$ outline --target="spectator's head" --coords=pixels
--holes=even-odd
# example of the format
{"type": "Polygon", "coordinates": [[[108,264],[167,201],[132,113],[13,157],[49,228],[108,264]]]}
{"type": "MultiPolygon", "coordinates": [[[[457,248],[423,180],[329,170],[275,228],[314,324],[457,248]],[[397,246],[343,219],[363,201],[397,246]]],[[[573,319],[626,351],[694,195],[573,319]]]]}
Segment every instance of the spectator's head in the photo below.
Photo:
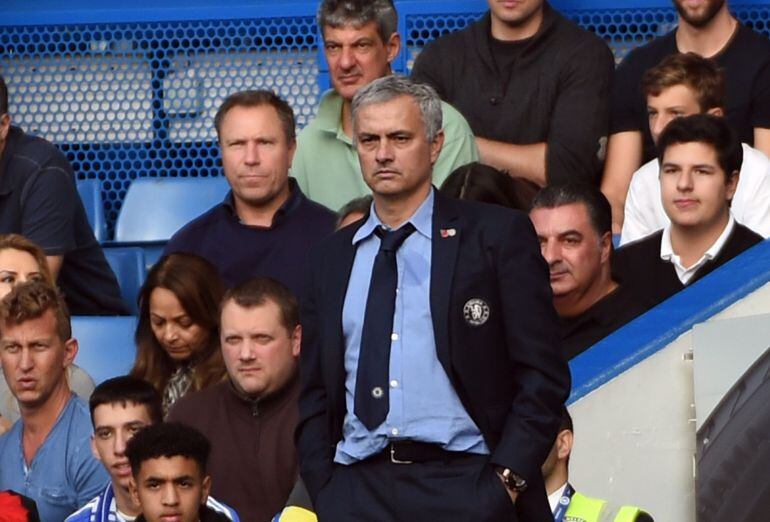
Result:
{"type": "Polygon", "coordinates": [[[171,374],[182,364],[194,364],[193,388],[197,390],[223,377],[224,369],[218,345],[218,306],[226,288],[216,269],[206,260],[193,254],[173,253],[160,259],[150,271],[139,295],[139,314],[136,334],[137,356],[131,375],[146,380],[162,393],[171,374]]]}
{"type": "Polygon", "coordinates": [[[444,194],[452,198],[488,203],[516,209],[522,209],[526,208],[523,195],[519,192],[517,185],[511,177],[495,168],[478,162],[474,162],[458,168],[447,177],[439,190],[444,194]]]}
{"type": "Polygon", "coordinates": [[[288,385],[296,374],[300,350],[301,330],[297,300],[283,284],[267,277],[257,277],[240,284],[225,294],[221,306],[221,347],[228,373],[233,384],[239,392],[251,398],[261,398],[279,391],[288,385]]]}
{"type": "Polygon", "coordinates": [[[5,145],[6,138],[10,128],[10,120],[8,101],[8,93],[6,84],[2,76],[0,76],[0,155],[3,152],[5,145]]]}
{"type": "Polygon", "coordinates": [[[219,142],[223,171],[231,187],[236,211],[241,220],[248,223],[254,213],[268,212],[271,219],[273,214],[289,196],[288,172],[296,149],[294,113],[289,104],[271,91],[261,90],[252,90],[235,93],[227,97],[218,109],[214,120],[219,142]]]}
{"type": "Polygon", "coordinates": [[[546,186],[535,196],[530,216],[540,242],[542,255],[549,265],[551,287],[553,292],[555,307],[560,316],[572,316],[580,314],[606,295],[614,286],[611,276],[612,236],[611,231],[611,212],[609,202],[598,189],[587,184],[571,183],[570,184],[546,186]]]}
{"type": "Polygon", "coordinates": [[[400,37],[397,31],[398,18],[395,8],[391,0],[322,0],[317,16],[318,24],[324,40],[324,50],[330,73],[331,83],[338,94],[345,100],[349,102],[360,88],[376,79],[391,73],[390,63],[398,56],[400,48],[400,37]]]}
{"type": "Polygon", "coordinates": [[[547,492],[551,494],[568,480],[568,467],[569,459],[573,444],[573,421],[566,407],[562,405],[561,414],[561,421],[556,439],[548,456],[542,467],[543,474],[547,492]]]}
{"type": "Polygon", "coordinates": [[[498,40],[519,40],[534,35],[542,21],[544,0],[521,0],[517,2],[503,2],[499,0],[488,0],[488,5],[490,9],[491,27],[492,35],[498,40]]]}
{"type": "Polygon", "coordinates": [[[18,284],[34,280],[42,280],[54,284],[44,253],[41,248],[21,235],[15,234],[0,235],[0,299],[6,295],[18,284]]]}
{"type": "Polygon", "coordinates": [[[7,384],[18,402],[22,416],[38,410],[52,400],[60,400],[69,394],[66,372],[77,354],[78,346],[71,334],[70,317],[63,299],[54,286],[45,281],[32,281],[16,286],[0,303],[0,359],[7,384]]]}
{"type": "Polygon", "coordinates": [[[195,429],[179,423],[172,422],[155,424],[142,429],[130,440],[126,449],[132,472],[130,483],[131,496],[136,504],[140,505],[144,519],[148,522],[163,522],[167,520],[174,520],[178,522],[198,522],[202,506],[206,503],[211,485],[211,478],[207,475],[206,466],[210,451],[210,444],[206,437],[195,429]]]}
{"type": "Polygon", "coordinates": [[[364,180],[372,191],[374,199],[394,201],[422,201],[430,191],[432,167],[439,155],[443,142],[441,101],[435,91],[427,85],[416,83],[406,77],[388,76],[376,80],[360,90],[353,99],[352,107],[354,135],[364,180]]]}
{"type": "Polygon", "coordinates": [[[650,131],[654,141],[657,141],[662,131],[673,119],[690,115],[707,113],[719,116],[724,115],[725,97],[725,88],[724,77],[715,61],[690,53],[677,53],[667,57],[656,66],[646,71],[642,80],[642,85],[646,98],[650,131]]]}
{"type": "Polygon", "coordinates": [[[715,234],[717,238],[729,219],[729,205],[737,187],[743,154],[742,147],[736,135],[724,118],[708,115],[694,115],[672,121],[660,136],[658,143],[661,197],[664,209],[672,224],[672,228],[701,233],[706,237],[715,234]]]}
{"type": "Polygon", "coordinates": [[[103,382],[97,386],[90,397],[89,404],[94,431],[92,438],[92,448],[94,456],[102,463],[110,475],[113,486],[120,488],[127,495],[131,469],[125,453],[127,442],[142,428],[162,421],[162,413],[161,398],[157,390],[150,384],[144,380],[128,376],[120,376],[103,382]]]}
{"type": "Polygon", "coordinates": [[[369,195],[351,200],[340,209],[337,214],[338,218],[336,229],[340,229],[348,225],[358,221],[367,215],[371,207],[372,201],[372,197],[369,195]]]}
{"type": "Polygon", "coordinates": [[[706,0],[695,3],[685,0],[674,0],[674,4],[680,17],[680,23],[684,22],[689,25],[696,28],[704,28],[710,24],[719,13],[723,14],[728,13],[728,9],[726,0],[706,0]]]}

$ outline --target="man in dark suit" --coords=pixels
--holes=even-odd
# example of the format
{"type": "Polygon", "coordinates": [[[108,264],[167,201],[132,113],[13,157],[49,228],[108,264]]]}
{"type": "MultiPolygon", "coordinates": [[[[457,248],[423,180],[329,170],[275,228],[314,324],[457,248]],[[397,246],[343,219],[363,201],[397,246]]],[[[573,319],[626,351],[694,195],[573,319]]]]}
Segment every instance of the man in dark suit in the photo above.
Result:
{"type": "Polygon", "coordinates": [[[658,139],[660,170],[659,179],[662,204],[670,222],[663,230],[631,243],[617,251],[614,270],[631,289],[637,302],[647,307],[653,306],[698,280],[752,246],[762,241],[761,236],[736,221],[730,211],[730,203],[735,193],[742,164],[743,149],[735,133],[724,118],[702,114],[675,119],[667,126],[658,139]]]}
{"type": "Polygon", "coordinates": [[[390,75],[362,88],[353,99],[354,134],[365,181],[373,191],[374,204],[367,217],[335,234],[315,251],[301,311],[303,334],[301,362],[302,386],[297,440],[302,475],[321,521],[394,521],[399,520],[490,521],[517,520],[551,520],[540,469],[554,440],[559,423],[559,411],[569,392],[569,372],[560,351],[557,319],[552,304],[548,275],[531,222],[523,214],[499,207],[447,199],[431,188],[431,171],[442,145],[440,100],[432,88],[390,75]]]}

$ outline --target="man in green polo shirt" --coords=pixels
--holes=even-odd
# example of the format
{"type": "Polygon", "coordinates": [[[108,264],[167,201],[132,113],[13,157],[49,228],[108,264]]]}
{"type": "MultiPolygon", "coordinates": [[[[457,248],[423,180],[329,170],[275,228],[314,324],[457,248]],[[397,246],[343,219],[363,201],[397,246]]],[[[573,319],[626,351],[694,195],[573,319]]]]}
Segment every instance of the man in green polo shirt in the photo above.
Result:
{"type": "MultiPolygon", "coordinates": [[[[356,149],[352,141],[351,101],[358,89],[381,77],[391,74],[390,64],[399,55],[401,40],[397,30],[397,14],[391,0],[322,0],[318,13],[318,21],[323,37],[325,54],[333,87],[322,96],[316,116],[300,133],[291,171],[306,196],[336,211],[349,201],[371,192],[363,180],[356,149]]],[[[461,114],[448,104],[443,103],[444,146],[433,170],[433,182],[439,186],[455,168],[478,160],[478,153],[471,129],[461,114]]]]}

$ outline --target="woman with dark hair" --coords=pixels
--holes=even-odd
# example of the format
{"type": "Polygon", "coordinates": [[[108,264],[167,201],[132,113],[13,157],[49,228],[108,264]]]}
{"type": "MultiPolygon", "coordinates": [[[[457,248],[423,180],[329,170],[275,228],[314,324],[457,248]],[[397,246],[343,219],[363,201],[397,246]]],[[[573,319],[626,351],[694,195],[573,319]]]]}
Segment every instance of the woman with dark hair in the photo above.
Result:
{"type": "Polygon", "coordinates": [[[135,337],[137,348],[137,357],[130,375],[148,381],[162,394],[164,417],[176,400],[191,390],[200,390],[223,379],[226,374],[219,346],[218,319],[219,304],[226,288],[215,268],[206,260],[193,254],[175,253],[163,257],[150,271],[139,295],[139,319],[135,337]]]}
{"type": "Polygon", "coordinates": [[[495,204],[510,208],[528,211],[532,200],[539,187],[523,179],[513,179],[505,173],[490,166],[475,162],[458,168],[449,175],[440,188],[440,193],[453,198],[495,204]]]}

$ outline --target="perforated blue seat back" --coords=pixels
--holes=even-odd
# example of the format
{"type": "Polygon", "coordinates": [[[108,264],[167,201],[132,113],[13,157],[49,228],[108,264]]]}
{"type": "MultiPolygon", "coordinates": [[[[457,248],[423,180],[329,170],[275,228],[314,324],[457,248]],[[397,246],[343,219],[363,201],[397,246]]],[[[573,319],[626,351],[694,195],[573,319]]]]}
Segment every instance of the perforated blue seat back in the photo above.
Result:
{"type": "Polygon", "coordinates": [[[73,316],[72,321],[73,337],[78,340],[79,348],[75,361],[82,368],[92,377],[97,384],[109,378],[127,374],[133,365],[136,351],[133,338],[136,326],[137,318],[133,316],[112,317],[92,316],[73,316]]]}
{"type": "Polygon", "coordinates": [[[122,205],[115,229],[115,241],[143,242],[166,241],[178,230],[187,223],[223,200],[230,188],[224,176],[212,178],[143,178],[134,180],[131,184],[122,205]]]}
{"type": "Polygon", "coordinates": [[[117,278],[120,286],[121,294],[129,309],[132,314],[137,315],[138,313],[137,297],[140,289],[146,277],[146,269],[145,252],[143,248],[137,247],[122,247],[108,246],[103,249],[106,258],[117,278]]]}
{"type": "Polygon", "coordinates": [[[97,241],[101,242],[107,240],[107,227],[105,218],[103,201],[102,196],[101,185],[98,180],[89,179],[87,180],[77,180],[77,189],[84,206],[89,223],[92,228],[97,241]]]}

